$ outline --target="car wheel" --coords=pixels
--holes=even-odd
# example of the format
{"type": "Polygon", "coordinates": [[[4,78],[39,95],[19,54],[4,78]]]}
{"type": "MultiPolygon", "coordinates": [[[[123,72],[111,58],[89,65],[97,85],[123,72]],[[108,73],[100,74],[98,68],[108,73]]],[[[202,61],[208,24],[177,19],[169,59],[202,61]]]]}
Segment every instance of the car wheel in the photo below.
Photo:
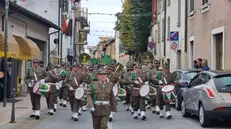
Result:
{"type": "Polygon", "coordinates": [[[202,127],[206,127],[210,126],[210,119],[206,114],[204,110],[204,108],[202,104],[201,103],[199,110],[199,120],[200,124],[202,127]]]}
{"type": "Polygon", "coordinates": [[[190,116],[190,113],[187,112],[185,107],[185,103],[183,99],[181,105],[181,112],[183,117],[187,117],[190,116]]]}
{"type": "Polygon", "coordinates": [[[181,109],[181,100],[179,96],[178,95],[175,101],[175,107],[177,111],[180,111],[181,109]]]}

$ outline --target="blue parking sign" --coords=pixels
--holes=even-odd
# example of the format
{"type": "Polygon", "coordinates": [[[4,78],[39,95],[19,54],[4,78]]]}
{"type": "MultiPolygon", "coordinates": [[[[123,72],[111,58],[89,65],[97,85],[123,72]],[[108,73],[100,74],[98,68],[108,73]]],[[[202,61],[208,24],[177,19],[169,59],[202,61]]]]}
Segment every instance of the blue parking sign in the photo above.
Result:
{"type": "Polygon", "coordinates": [[[172,31],[174,32],[170,32],[170,41],[179,41],[179,32],[177,31],[172,31]]]}

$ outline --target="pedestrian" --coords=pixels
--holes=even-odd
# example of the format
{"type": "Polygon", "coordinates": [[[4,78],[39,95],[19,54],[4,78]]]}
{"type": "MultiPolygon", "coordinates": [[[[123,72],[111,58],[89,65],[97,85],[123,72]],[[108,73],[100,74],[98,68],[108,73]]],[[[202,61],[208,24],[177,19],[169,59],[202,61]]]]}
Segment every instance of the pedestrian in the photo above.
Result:
{"type": "Polygon", "coordinates": [[[113,91],[113,84],[109,82],[106,81],[108,72],[107,73],[104,69],[100,69],[97,74],[98,81],[96,81],[92,82],[90,87],[88,88],[87,93],[87,101],[92,115],[93,127],[95,129],[108,129],[108,125],[107,125],[109,120],[109,116],[111,113],[112,112],[116,112],[116,102],[115,97],[113,91]]]}
{"type": "Polygon", "coordinates": [[[209,68],[207,59],[203,59],[202,62],[202,71],[207,71],[211,69],[209,68]]]}
{"type": "Polygon", "coordinates": [[[199,67],[197,63],[197,60],[194,60],[193,63],[193,67],[194,69],[198,69],[199,67]]]}
{"type": "Polygon", "coordinates": [[[198,58],[197,61],[198,69],[202,69],[202,58],[198,58]]]}

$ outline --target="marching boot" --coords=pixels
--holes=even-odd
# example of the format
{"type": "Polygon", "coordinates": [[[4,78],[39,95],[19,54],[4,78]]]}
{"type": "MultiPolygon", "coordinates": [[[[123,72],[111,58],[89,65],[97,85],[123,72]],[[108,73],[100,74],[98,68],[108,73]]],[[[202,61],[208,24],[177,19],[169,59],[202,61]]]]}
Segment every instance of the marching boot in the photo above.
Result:
{"type": "Polygon", "coordinates": [[[58,111],[57,110],[57,104],[54,104],[54,112],[58,111]]]}
{"type": "Polygon", "coordinates": [[[41,111],[37,110],[35,112],[35,119],[39,120],[40,118],[40,112],[41,111]]]}
{"type": "Polygon", "coordinates": [[[171,113],[169,112],[171,111],[167,111],[166,113],[166,117],[167,119],[171,119],[172,117],[171,113]]]}
{"type": "Polygon", "coordinates": [[[147,109],[150,109],[151,107],[151,105],[147,105],[147,109]]]}
{"type": "Polygon", "coordinates": [[[85,111],[87,110],[87,106],[86,105],[82,107],[82,110],[85,111]]]}
{"type": "Polygon", "coordinates": [[[126,111],[129,111],[129,105],[126,106],[126,111]]]}
{"type": "Polygon", "coordinates": [[[67,101],[65,100],[63,100],[62,106],[65,107],[67,106],[67,101]]]}
{"type": "Polygon", "coordinates": [[[145,111],[141,111],[141,119],[144,120],[146,119],[145,111]]]}
{"type": "Polygon", "coordinates": [[[114,111],[113,113],[112,111],[109,117],[109,122],[112,122],[113,118],[114,111]]]}
{"type": "Polygon", "coordinates": [[[73,119],[74,121],[78,121],[78,113],[74,113],[73,115],[73,119]]]}
{"type": "Polygon", "coordinates": [[[49,111],[49,115],[53,115],[54,113],[54,109],[50,109],[49,111]]]}
{"type": "Polygon", "coordinates": [[[140,109],[138,109],[138,116],[142,115],[141,114],[140,109]]]}
{"type": "Polygon", "coordinates": [[[163,111],[164,110],[160,110],[159,116],[160,118],[164,118],[163,111]]]}
{"type": "Polygon", "coordinates": [[[131,114],[134,114],[134,111],[131,105],[130,104],[130,108],[131,114]]]}
{"type": "Polygon", "coordinates": [[[81,116],[82,108],[79,108],[78,115],[79,116],[81,116]]]}
{"type": "Polygon", "coordinates": [[[60,102],[60,106],[63,106],[63,99],[60,99],[59,102],[60,102]]]}
{"type": "Polygon", "coordinates": [[[139,112],[135,111],[133,117],[134,119],[138,119],[138,113],[139,112]]]}
{"type": "Polygon", "coordinates": [[[156,108],[154,107],[152,107],[152,113],[156,113],[156,108]]]}
{"type": "Polygon", "coordinates": [[[35,116],[35,110],[33,110],[32,115],[31,113],[30,118],[34,118],[35,116]]]}
{"type": "Polygon", "coordinates": [[[159,106],[156,106],[156,114],[159,115],[160,114],[160,110],[159,106]]]}

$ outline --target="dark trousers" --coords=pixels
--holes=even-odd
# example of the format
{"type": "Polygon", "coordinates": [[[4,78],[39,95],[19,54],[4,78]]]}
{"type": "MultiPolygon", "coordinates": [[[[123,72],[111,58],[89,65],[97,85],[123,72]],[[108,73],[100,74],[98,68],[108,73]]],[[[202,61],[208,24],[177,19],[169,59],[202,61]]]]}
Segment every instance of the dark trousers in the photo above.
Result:
{"type": "Polygon", "coordinates": [[[32,106],[32,110],[40,110],[41,106],[40,105],[41,95],[36,94],[32,93],[30,93],[30,97],[32,106]]]}
{"type": "Polygon", "coordinates": [[[58,91],[59,97],[60,100],[63,99],[63,88],[60,88],[59,93],[58,91]]]}
{"type": "Polygon", "coordinates": [[[68,95],[70,91],[69,90],[67,87],[63,87],[65,88],[61,88],[63,89],[62,93],[63,95],[62,94],[63,100],[68,100],[69,95],[68,97],[68,95]]]}
{"type": "Polygon", "coordinates": [[[57,93],[53,93],[51,94],[47,97],[46,98],[48,106],[48,109],[54,109],[54,104],[57,104],[57,93]]]}
{"type": "Polygon", "coordinates": [[[93,124],[93,128],[96,129],[108,129],[107,123],[108,125],[109,116],[98,116],[92,115],[93,124]]]}
{"type": "Polygon", "coordinates": [[[140,110],[141,111],[146,111],[145,104],[145,98],[140,96],[133,96],[134,110],[134,111],[138,111],[139,108],[140,110]]]}
{"type": "Polygon", "coordinates": [[[156,106],[156,97],[146,100],[148,101],[148,105],[156,106]]]}
{"type": "Polygon", "coordinates": [[[81,100],[76,99],[74,95],[73,96],[69,96],[70,105],[71,107],[71,111],[77,113],[78,112],[81,105],[81,100]]]}

